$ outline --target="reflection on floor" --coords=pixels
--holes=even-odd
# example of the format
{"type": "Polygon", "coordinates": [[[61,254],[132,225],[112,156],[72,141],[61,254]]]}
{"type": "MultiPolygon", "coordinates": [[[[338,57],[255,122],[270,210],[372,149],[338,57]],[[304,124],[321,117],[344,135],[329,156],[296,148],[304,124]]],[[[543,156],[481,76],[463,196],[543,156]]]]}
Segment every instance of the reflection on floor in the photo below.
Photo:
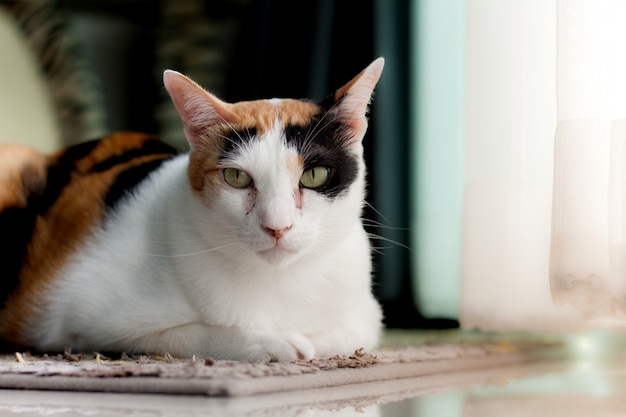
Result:
{"type": "Polygon", "coordinates": [[[465,417],[512,416],[569,416],[574,417],[592,416],[596,417],[626,415],[626,355],[623,355],[626,339],[622,334],[600,332],[592,334],[582,334],[567,337],[562,357],[555,357],[553,361],[524,366],[468,372],[464,377],[474,381],[464,388],[455,388],[454,375],[450,374],[450,388],[431,395],[418,395],[395,402],[385,404],[380,407],[380,416],[408,417],[435,416],[465,417]]]}
{"type": "Polygon", "coordinates": [[[90,416],[94,417],[135,416],[302,416],[417,417],[436,416],[449,417],[528,416],[615,416],[626,412],[626,355],[622,354],[626,345],[626,338],[616,333],[593,333],[565,337],[564,349],[547,360],[531,364],[437,374],[418,378],[402,379],[380,383],[356,385],[336,388],[231,399],[217,398],[108,394],[89,394],[0,390],[0,416],[38,416],[51,415],[63,417],[90,416]]]}

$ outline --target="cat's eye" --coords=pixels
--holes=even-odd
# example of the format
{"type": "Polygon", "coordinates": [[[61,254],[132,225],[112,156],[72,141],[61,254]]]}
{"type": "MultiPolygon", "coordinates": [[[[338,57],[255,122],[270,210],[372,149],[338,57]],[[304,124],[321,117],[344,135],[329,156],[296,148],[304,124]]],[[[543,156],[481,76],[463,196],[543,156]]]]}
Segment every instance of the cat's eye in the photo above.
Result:
{"type": "Polygon", "coordinates": [[[240,170],[236,168],[225,168],[223,171],[224,179],[229,185],[235,188],[244,188],[249,187],[252,183],[252,178],[249,174],[244,171],[240,170]]]}
{"type": "Polygon", "coordinates": [[[310,169],[306,170],[301,177],[300,183],[303,187],[311,189],[316,189],[322,187],[327,184],[330,178],[330,169],[325,167],[318,166],[310,169]]]}

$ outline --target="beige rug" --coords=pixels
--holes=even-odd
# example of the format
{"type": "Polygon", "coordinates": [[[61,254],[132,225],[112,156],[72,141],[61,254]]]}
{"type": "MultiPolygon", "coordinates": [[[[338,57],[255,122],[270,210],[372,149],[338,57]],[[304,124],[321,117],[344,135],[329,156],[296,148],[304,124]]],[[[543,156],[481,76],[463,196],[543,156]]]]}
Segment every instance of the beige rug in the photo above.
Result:
{"type": "Polygon", "coordinates": [[[429,375],[445,372],[484,368],[549,359],[559,343],[542,340],[506,340],[498,341],[463,341],[455,343],[428,342],[424,345],[388,348],[370,352],[358,350],[353,355],[284,363],[253,364],[230,361],[216,361],[210,358],[179,359],[171,357],[146,356],[110,358],[100,354],[72,354],[69,350],[62,354],[37,356],[26,353],[0,354],[0,389],[59,390],[74,391],[195,395],[230,397],[313,389],[429,375]]]}

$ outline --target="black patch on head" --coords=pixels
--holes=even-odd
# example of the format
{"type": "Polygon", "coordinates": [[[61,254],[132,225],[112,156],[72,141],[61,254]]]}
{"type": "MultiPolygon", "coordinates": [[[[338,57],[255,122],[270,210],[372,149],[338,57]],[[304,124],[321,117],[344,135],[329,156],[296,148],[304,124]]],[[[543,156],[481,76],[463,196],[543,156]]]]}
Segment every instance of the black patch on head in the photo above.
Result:
{"type": "Polygon", "coordinates": [[[131,195],[138,185],[154,171],[160,167],[165,161],[171,159],[171,157],[167,158],[152,160],[139,165],[133,166],[119,173],[110,187],[105,197],[105,205],[108,210],[114,210],[122,199],[127,196],[131,195]]]}
{"type": "Polygon", "coordinates": [[[349,128],[339,120],[327,119],[329,113],[323,113],[313,118],[313,122],[305,126],[297,125],[288,125],[285,129],[285,135],[287,144],[296,148],[304,160],[304,171],[320,165],[329,168],[331,177],[327,184],[321,188],[314,190],[330,199],[333,199],[345,192],[357,177],[359,166],[357,157],[350,151],[349,128]]]}
{"type": "Polygon", "coordinates": [[[220,160],[225,160],[232,159],[233,156],[238,154],[240,149],[257,137],[257,129],[254,127],[240,130],[231,130],[224,135],[224,146],[219,157],[220,160]]]}

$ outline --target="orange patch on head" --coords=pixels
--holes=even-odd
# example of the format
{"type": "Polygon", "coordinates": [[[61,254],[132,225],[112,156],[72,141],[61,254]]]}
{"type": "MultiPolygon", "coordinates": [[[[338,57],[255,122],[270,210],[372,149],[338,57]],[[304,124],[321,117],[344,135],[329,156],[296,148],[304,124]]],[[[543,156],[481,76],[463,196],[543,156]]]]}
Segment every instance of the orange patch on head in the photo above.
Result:
{"type": "Polygon", "coordinates": [[[298,125],[305,125],[311,122],[313,116],[318,115],[321,111],[320,106],[312,102],[290,99],[281,99],[279,100],[260,100],[241,102],[233,104],[228,107],[229,111],[229,119],[228,128],[235,130],[242,130],[254,128],[260,136],[268,132],[274,128],[274,123],[278,119],[283,127],[291,124],[298,125]]]}
{"type": "Polygon", "coordinates": [[[192,190],[201,197],[206,204],[210,207],[211,203],[208,199],[207,193],[204,192],[207,187],[217,193],[220,187],[225,187],[221,177],[221,168],[218,162],[218,157],[219,153],[217,149],[210,150],[202,149],[191,152],[189,157],[188,176],[192,190]]]}
{"type": "Polygon", "coordinates": [[[322,110],[320,106],[312,102],[289,99],[280,100],[279,108],[280,120],[283,127],[290,125],[298,125],[303,126],[311,123],[313,117],[322,112],[322,110]]]}
{"type": "Polygon", "coordinates": [[[277,115],[277,109],[270,101],[264,100],[258,100],[254,101],[245,101],[230,105],[229,128],[236,130],[241,130],[253,128],[261,135],[272,129],[277,115]]]}

